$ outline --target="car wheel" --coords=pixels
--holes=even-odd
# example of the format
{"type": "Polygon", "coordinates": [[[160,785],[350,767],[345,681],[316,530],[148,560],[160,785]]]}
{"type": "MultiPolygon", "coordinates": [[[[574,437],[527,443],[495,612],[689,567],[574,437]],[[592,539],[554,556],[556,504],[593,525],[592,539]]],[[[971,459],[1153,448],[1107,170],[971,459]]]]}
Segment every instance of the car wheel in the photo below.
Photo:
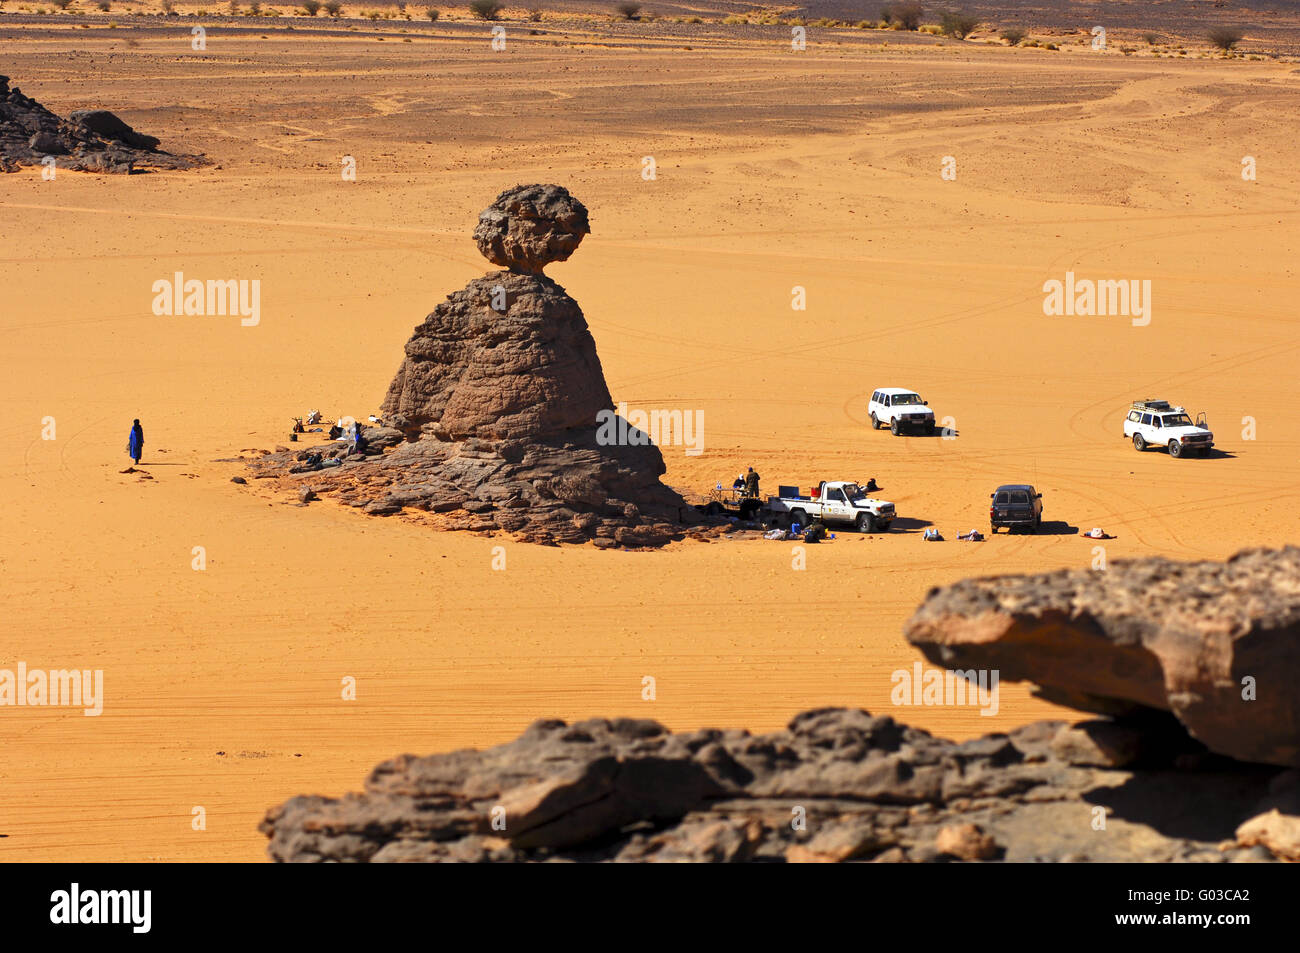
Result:
{"type": "Polygon", "coordinates": [[[1031,529],[1031,533],[1037,534],[1040,528],[1041,524],[1041,517],[1036,517],[1032,525],[1031,529]]]}
{"type": "Polygon", "coordinates": [[[890,420],[890,433],[896,436],[900,434],[900,427],[897,417],[890,420]]]}
{"type": "Polygon", "coordinates": [[[790,513],[791,524],[798,523],[802,528],[806,528],[808,524],[808,518],[806,512],[800,509],[796,509],[790,513]]]}
{"type": "Polygon", "coordinates": [[[1169,454],[1172,458],[1178,458],[1182,456],[1182,449],[1181,445],[1177,440],[1171,439],[1167,445],[1169,454]]]}
{"type": "Polygon", "coordinates": [[[936,426],[933,421],[929,421],[926,426],[926,432],[928,436],[933,436],[936,430],[936,426]]]}
{"type": "Polygon", "coordinates": [[[998,531],[998,527],[997,524],[991,524],[990,535],[996,535],[998,531]]]}
{"type": "Polygon", "coordinates": [[[880,425],[879,421],[874,411],[870,415],[870,419],[871,425],[873,430],[880,430],[880,425]]]}
{"type": "Polygon", "coordinates": [[[1133,436],[1133,444],[1135,449],[1139,452],[1144,452],[1147,446],[1146,442],[1140,433],[1135,433],[1133,436]]]}
{"type": "Polygon", "coordinates": [[[876,532],[876,525],[874,515],[867,513],[857,515],[856,526],[858,532],[867,534],[876,532]]]}

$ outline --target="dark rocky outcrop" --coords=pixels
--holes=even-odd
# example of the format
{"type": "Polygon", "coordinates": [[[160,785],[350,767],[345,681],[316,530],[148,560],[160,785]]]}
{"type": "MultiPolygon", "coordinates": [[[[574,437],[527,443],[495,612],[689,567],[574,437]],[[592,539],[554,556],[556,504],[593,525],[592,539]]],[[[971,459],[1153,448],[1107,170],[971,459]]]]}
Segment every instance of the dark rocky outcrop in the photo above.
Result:
{"type": "Polygon", "coordinates": [[[350,454],[345,443],[268,455],[251,463],[261,474],[294,474],[312,471],[311,454],[345,458],[342,467],[317,470],[311,481],[316,492],[380,516],[410,510],[436,514],[444,528],[511,532],[525,541],[647,547],[681,538],[698,519],[697,511],[659,480],[665,472],[662,454],[647,440],[612,446],[599,440],[600,413],[614,410],[594,342],[579,305],[541,269],[572,254],[589,230],[587,209],[559,185],[531,185],[505,190],[481,216],[473,236],[485,257],[507,268],[473,280],[462,290],[452,293],[416,328],[381,408],[388,427],[364,431],[369,447],[364,455],[350,454]]]}
{"type": "Polygon", "coordinates": [[[999,669],[1002,678],[1031,679],[1051,698],[1109,716],[1072,724],[1045,721],[957,744],[861,710],[829,709],[799,714],[784,731],[754,737],[742,730],[671,733],[655,722],[637,719],[536,722],[518,740],[492,749],[396,759],[377,766],[361,793],[339,798],[297,797],[269,811],[262,825],[272,858],[283,861],[855,861],[1219,861],[1300,860],[1300,769],[1294,767],[1296,616],[1300,602],[1300,549],[1246,551],[1223,563],[1176,563],[1162,559],[1112,563],[1109,570],[970,580],[932,591],[908,625],[908,635],[932,660],[950,670],[999,669]],[[1239,702],[1242,676],[1258,680],[1258,701],[1239,702]]]}
{"type": "Polygon", "coordinates": [[[1288,766],[1300,765],[1300,605],[1300,547],[1245,551],[1224,562],[1180,563],[1161,558],[1114,562],[1104,571],[1079,570],[968,580],[932,591],[905,628],[905,635],[930,661],[945,668],[998,670],[1002,679],[1031,681],[1043,698],[1084,711],[1120,716],[1156,710],[1172,713],[1192,736],[1215,752],[1241,760],[1288,766]]]}
{"type": "Polygon", "coordinates": [[[959,744],[860,710],[831,709],[801,713],[784,731],[754,737],[744,730],[673,733],[649,720],[538,721],[512,743],[488,750],[391,759],[373,770],[362,793],[336,798],[296,797],[268,812],[262,824],[273,860],[294,862],[495,861],[898,861],[1266,861],[1295,848],[1295,816],[1300,810],[1296,772],[1211,759],[1195,767],[1175,767],[1170,752],[1140,769],[1121,770],[1071,762],[1052,743],[1067,726],[1045,722],[959,744]]]}
{"type": "Polygon", "coordinates": [[[0,76],[0,171],[14,172],[24,165],[38,165],[48,156],[55,157],[57,169],[125,174],[149,168],[166,169],[189,169],[207,163],[202,156],[172,154],[158,149],[159,139],[135,131],[117,116],[105,110],[78,110],[63,119],[9,85],[8,77],[0,76]]]}

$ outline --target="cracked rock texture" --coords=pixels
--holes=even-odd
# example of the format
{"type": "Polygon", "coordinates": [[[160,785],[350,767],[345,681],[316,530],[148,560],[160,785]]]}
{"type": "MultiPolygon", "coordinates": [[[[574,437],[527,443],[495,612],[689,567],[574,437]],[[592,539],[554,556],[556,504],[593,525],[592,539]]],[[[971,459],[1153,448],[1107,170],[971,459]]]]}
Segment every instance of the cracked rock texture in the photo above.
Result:
{"type": "Polygon", "coordinates": [[[1074,724],[1042,722],[956,744],[864,710],[826,709],[800,713],[784,731],[755,736],[743,730],[704,730],[674,734],[649,720],[537,721],[519,739],[493,749],[393,759],[375,768],[361,793],[338,798],[296,797],[269,811],[261,826],[278,861],[707,861],[711,862],[1146,861],[1243,862],[1300,859],[1300,770],[1294,766],[1300,549],[1246,551],[1223,563],[1174,563],[1163,558],[1111,563],[1111,569],[970,580],[933,590],[907,626],[907,635],[933,661],[949,669],[997,668],[1003,679],[1031,679],[1048,698],[1108,716],[1074,724]],[[1242,700],[1241,678],[1256,678],[1256,701],[1242,700]]]}
{"type": "Polygon", "coordinates": [[[593,339],[578,303],[541,271],[547,263],[569,257],[589,230],[587,210],[561,186],[534,185],[509,188],[483,213],[473,236],[484,255],[507,270],[489,273],[448,296],[414,331],[381,409],[387,427],[367,430],[368,452],[353,455],[345,443],[266,455],[251,463],[260,475],[309,481],[314,492],[380,516],[411,510],[434,515],[442,528],[510,532],[522,540],[549,544],[592,542],[599,546],[652,547],[683,537],[700,523],[699,513],[659,480],[666,470],[660,450],[648,441],[618,445],[602,445],[597,439],[600,412],[614,410],[593,339]],[[344,460],[343,466],[309,472],[303,466],[313,452],[344,460]]]}
{"type": "Polygon", "coordinates": [[[953,670],[999,670],[1001,679],[1033,682],[1040,697],[1087,712],[1120,715],[1156,710],[1173,713],[1189,734],[1215,752],[1240,760],[1287,766],[1300,766],[1300,589],[1300,547],[1244,551],[1223,562],[1181,563],[1161,558],[1114,562],[1104,571],[1079,570],[967,580],[933,590],[905,627],[905,635],[932,663],[953,670]]]}
{"type": "MultiPolygon", "coordinates": [[[[289,862],[538,862],[545,861],[847,862],[1018,861],[1269,861],[1295,850],[1294,816],[1300,812],[1297,772],[1209,757],[1186,738],[1134,769],[1073,764],[1052,745],[1066,725],[1046,721],[958,744],[861,710],[829,709],[801,713],[781,732],[755,736],[741,730],[672,733],[650,720],[537,721],[513,742],[486,750],[392,759],[374,768],[362,791],[339,798],[298,796],[270,810],[261,825],[273,860],[289,862]]],[[[1110,736],[1149,730],[1106,721],[1110,736]]]]}
{"type": "Polygon", "coordinates": [[[148,168],[169,169],[189,169],[207,163],[203,156],[175,155],[158,149],[159,139],[137,132],[114,114],[105,110],[80,110],[63,119],[9,85],[9,77],[0,76],[0,172],[16,172],[22,165],[40,165],[46,157],[54,157],[56,169],[125,174],[148,168]]]}

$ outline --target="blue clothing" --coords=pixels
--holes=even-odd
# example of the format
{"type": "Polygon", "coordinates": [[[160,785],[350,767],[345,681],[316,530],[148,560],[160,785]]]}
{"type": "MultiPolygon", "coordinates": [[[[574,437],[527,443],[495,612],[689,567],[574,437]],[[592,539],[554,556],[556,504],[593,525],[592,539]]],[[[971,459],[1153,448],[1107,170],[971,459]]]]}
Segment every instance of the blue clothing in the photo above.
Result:
{"type": "Polygon", "coordinates": [[[142,455],[143,441],[143,433],[142,428],[134,427],[131,432],[129,437],[127,453],[134,460],[139,460],[142,455]]]}

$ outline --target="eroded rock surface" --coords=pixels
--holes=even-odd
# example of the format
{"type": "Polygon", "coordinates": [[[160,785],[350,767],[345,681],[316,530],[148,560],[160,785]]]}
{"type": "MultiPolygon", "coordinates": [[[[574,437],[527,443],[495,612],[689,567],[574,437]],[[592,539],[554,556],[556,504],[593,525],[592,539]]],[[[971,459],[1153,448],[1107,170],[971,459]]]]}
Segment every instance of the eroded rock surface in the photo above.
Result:
{"type": "Polygon", "coordinates": [[[57,169],[125,174],[147,168],[188,169],[207,163],[203,157],[194,155],[175,155],[158,149],[159,139],[136,131],[114,114],[105,110],[78,110],[64,120],[16,88],[10,88],[8,77],[0,76],[0,171],[14,172],[24,165],[38,165],[48,157],[54,157],[57,169]]]}
{"type": "Polygon", "coordinates": [[[414,331],[381,409],[387,427],[366,430],[367,452],[352,454],[346,442],[267,455],[250,463],[260,475],[295,479],[309,473],[314,492],[380,516],[411,510],[435,515],[443,528],[509,532],[528,542],[648,547],[681,538],[702,519],[678,494],[659,482],[666,469],[660,451],[633,428],[638,442],[608,446],[599,440],[600,413],[614,408],[588,324],[577,302],[541,271],[546,264],[569,257],[589,230],[586,208],[559,185],[532,185],[506,190],[481,216],[473,237],[487,258],[507,268],[476,279],[438,305],[414,331]],[[344,461],[340,467],[323,466],[333,458],[344,461]]]}
{"type": "Polygon", "coordinates": [[[1155,710],[1172,712],[1191,735],[1215,752],[1244,761],[1290,766],[1300,764],[1300,603],[1300,548],[1242,551],[1224,563],[1182,563],[1160,558],[1112,562],[1106,571],[1079,570],[967,580],[933,590],[905,627],[906,637],[933,663],[954,670],[999,670],[1001,679],[1031,681],[1043,698],[1081,710],[1113,715],[1155,710]]]}
{"type": "Polygon", "coordinates": [[[802,862],[1003,860],[1008,861],[1256,861],[1293,852],[1297,772],[1200,756],[1195,766],[1173,746],[1125,771],[1074,764],[1052,743],[1066,726],[1046,721],[958,744],[861,710],[828,709],[801,713],[782,731],[756,737],[743,730],[706,730],[674,734],[650,720],[538,721],[512,743],[479,752],[466,750],[426,757],[402,756],[375,767],[362,792],[338,798],[296,797],[269,811],[261,825],[273,860],[301,862],[473,861],[477,862],[602,861],[802,862]]]}

